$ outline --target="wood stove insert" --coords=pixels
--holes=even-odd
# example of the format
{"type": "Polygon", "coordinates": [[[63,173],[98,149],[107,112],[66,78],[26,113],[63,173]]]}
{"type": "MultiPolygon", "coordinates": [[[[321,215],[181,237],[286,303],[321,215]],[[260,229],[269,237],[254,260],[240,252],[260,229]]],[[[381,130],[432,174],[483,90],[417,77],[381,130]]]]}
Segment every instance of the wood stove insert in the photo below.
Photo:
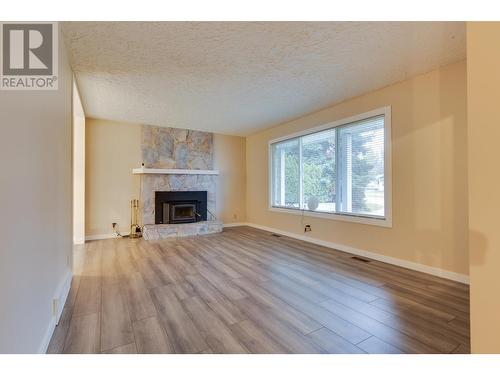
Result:
{"type": "Polygon", "coordinates": [[[207,191],[157,191],[155,194],[155,224],[175,224],[190,223],[207,220],[207,191]]]}

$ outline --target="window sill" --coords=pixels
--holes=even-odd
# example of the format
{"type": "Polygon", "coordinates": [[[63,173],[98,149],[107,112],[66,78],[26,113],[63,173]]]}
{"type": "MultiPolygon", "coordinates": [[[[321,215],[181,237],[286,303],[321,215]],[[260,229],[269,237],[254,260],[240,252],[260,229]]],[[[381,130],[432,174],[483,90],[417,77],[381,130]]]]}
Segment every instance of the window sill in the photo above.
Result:
{"type": "Polygon", "coordinates": [[[392,221],[389,217],[383,218],[376,218],[360,216],[332,213],[317,212],[305,210],[293,209],[269,206],[269,211],[289,214],[300,215],[311,217],[321,218],[325,219],[349,222],[361,224],[371,225],[383,227],[392,228],[392,221]]]}

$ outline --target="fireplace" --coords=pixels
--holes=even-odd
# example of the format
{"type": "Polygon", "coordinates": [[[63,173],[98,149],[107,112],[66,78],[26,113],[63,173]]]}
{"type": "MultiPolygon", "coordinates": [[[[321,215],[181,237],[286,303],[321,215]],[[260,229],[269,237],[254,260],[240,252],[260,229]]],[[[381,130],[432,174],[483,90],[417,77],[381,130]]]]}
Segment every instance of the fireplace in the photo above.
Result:
{"type": "Polygon", "coordinates": [[[207,220],[207,191],[155,191],[155,224],[173,224],[190,223],[207,220]]]}

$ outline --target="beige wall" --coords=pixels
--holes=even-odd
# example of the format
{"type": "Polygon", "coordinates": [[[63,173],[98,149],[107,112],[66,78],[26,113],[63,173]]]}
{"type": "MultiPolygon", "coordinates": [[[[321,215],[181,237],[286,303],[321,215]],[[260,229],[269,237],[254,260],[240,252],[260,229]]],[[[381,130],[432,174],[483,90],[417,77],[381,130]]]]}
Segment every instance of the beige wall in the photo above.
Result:
{"type": "Polygon", "coordinates": [[[2,231],[0,253],[0,353],[36,353],[45,350],[55,323],[55,317],[52,312],[53,299],[61,297],[63,286],[71,273],[72,251],[72,190],[71,113],[72,77],[61,36],[59,36],[59,89],[52,91],[0,91],[0,158],[2,162],[2,174],[0,186],[1,207],[0,224],[2,231]]]}
{"type": "Polygon", "coordinates": [[[256,134],[247,138],[247,218],[249,222],[298,234],[304,234],[303,224],[312,224],[312,232],[308,233],[310,237],[462,274],[468,274],[467,178],[466,65],[463,61],[414,78],[364,95],[256,134]],[[268,211],[268,140],[361,113],[387,105],[392,105],[393,227],[389,228],[317,218],[305,217],[302,224],[300,215],[272,212],[268,211]]]}
{"type": "Polygon", "coordinates": [[[85,117],[76,81],[73,81],[72,94],[73,92],[72,106],[73,112],[72,116],[73,132],[73,241],[76,245],[84,243],[85,233],[85,117]]]}
{"type": "MultiPolygon", "coordinates": [[[[128,233],[130,224],[130,199],[140,198],[140,176],[131,174],[132,168],[140,167],[142,161],[141,150],[141,126],[137,124],[123,123],[93,119],[87,119],[86,130],[86,236],[112,234],[111,222],[117,222],[122,233],[128,233]]],[[[216,216],[225,223],[246,221],[245,198],[245,138],[214,134],[214,169],[220,169],[220,174],[218,178],[216,202],[217,209],[216,216]]]]}
{"type": "Polygon", "coordinates": [[[500,23],[467,23],[468,90],[469,150],[469,223],[471,330],[471,348],[473,353],[500,353],[500,341],[497,336],[500,331],[500,244],[499,217],[500,197],[499,193],[500,175],[499,165],[500,151],[498,144],[500,137],[500,109],[499,105],[500,91],[500,50],[497,43],[500,38],[500,23]]]}
{"type": "Polygon", "coordinates": [[[140,183],[139,176],[131,174],[132,169],[140,167],[142,158],[140,145],[141,135],[140,125],[92,119],[86,119],[86,162],[85,167],[86,171],[85,186],[85,236],[113,233],[112,223],[116,222],[122,234],[128,233],[130,229],[130,199],[140,199],[140,183]]]}
{"type": "Polygon", "coordinates": [[[242,222],[246,221],[246,145],[245,138],[234,136],[214,134],[214,169],[220,169],[220,174],[217,180],[217,184],[216,205],[217,209],[216,216],[225,223],[242,222]]]}

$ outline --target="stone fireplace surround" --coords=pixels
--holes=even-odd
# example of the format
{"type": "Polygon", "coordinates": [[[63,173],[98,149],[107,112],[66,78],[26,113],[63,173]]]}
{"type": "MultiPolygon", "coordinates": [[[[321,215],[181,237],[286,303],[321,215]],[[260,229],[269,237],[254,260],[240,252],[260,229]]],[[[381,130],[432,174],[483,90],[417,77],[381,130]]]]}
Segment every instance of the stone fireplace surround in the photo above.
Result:
{"type": "MultiPolygon", "coordinates": [[[[154,240],[167,237],[193,235],[213,233],[222,231],[222,223],[216,220],[210,220],[193,223],[175,224],[155,224],[155,192],[168,191],[207,191],[207,207],[210,212],[216,212],[216,201],[215,203],[217,175],[193,174],[142,174],[141,179],[141,214],[143,226],[143,238],[154,240]]],[[[144,168],[176,169],[207,170],[213,169],[213,133],[181,129],[143,125],[142,130],[141,148],[144,168]]]]}

